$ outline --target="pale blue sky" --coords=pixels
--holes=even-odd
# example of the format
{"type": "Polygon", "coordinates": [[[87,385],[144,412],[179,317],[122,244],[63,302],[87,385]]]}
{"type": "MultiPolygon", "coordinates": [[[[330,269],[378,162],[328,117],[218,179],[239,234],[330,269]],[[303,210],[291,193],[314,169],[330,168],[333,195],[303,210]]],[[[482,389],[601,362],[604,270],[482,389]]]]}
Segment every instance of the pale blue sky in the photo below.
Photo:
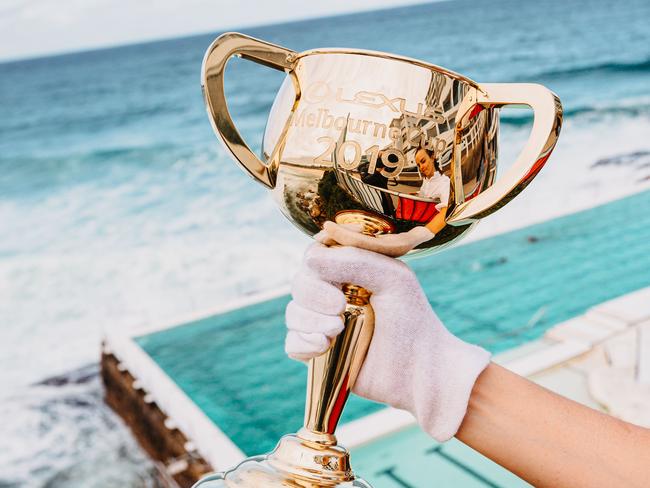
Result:
{"type": "Polygon", "coordinates": [[[9,59],[92,48],[241,27],[365,10],[370,10],[424,2],[416,0],[247,0],[0,0],[0,59],[9,59]]]}

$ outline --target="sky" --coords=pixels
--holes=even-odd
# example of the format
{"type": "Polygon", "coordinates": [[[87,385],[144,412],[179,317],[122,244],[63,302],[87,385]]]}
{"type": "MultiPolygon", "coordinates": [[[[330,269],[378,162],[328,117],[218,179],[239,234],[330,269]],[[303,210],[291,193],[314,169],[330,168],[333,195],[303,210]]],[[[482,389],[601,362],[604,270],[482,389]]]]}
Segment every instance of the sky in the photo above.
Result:
{"type": "Polygon", "coordinates": [[[158,39],[287,21],[419,3],[423,0],[182,0],[0,0],[0,60],[15,59],[158,39]]]}

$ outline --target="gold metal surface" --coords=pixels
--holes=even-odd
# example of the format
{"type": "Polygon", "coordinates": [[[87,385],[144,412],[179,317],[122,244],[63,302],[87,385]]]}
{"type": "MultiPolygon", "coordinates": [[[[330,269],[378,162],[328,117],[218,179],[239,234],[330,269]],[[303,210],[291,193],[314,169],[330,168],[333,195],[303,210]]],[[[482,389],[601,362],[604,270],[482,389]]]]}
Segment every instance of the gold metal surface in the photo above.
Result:
{"type": "Polygon", "coordinates": [[[342,447],[323,445],[302,439],[294,435],[287,435],[282,438],[273,452],[267,455],[248,458],[232,470],[206,477],[197,483],[194,487],[207,488],[275,488],[283,487],[306,488],[348,488],[355,487],[372,488],[365,481],[353,475],[349,468],[349,455],[342,447]]]}
{"type": "Polygon", "coordinates": [[[360,231],[366,234],[374,236],[378,235],[391,233],[395,230],[394,225],[385,219],[372,213],[360,210],[345,210],[339,212],[335,215],[334,220],[337,224],[358,226],[360,231]]]}
{"type": "Polygon", "coordinates": [[[204,58],[202,70],[202,85],[204,97],[210,120],[216,133],[220,134],[225,147],[246,172],[271,189],[274,185],[274,176],[275,168],[268,166],[257,158],[246,144],[235,127],[227,107],[224,90],[224,76],[226,64],[231,57],[238,56],[277,70],[290,70],[292,66],[290,59],[295,53],[279,46],[235,33],[227,33],[217,38],[209,48],[204,58]]]}
{"type": "MultiPolygon", "coordinates": [[[[386,53],[347,49],[316,49],[300,53],[237,33],[226,33],[215,40],[205,55],[202,72],[202,86],[208,113],[215,132],[238,165],[272,191],[282,213],[309,236],[318,233],[327,219],[358,226],[366,234],[401,233],[424,225],[436,235],[410,252],[438,250],[466,234],[481,218],[501,208],[525,188],[545,165],[558,139],[563,111],[558,97],[540,84],[479,84],[459,74],[425,62],[386,53]],[[287,73],[269,115],[260,158],[254,155],[238,133],[228,112],[223,85],[226,62],[235,55],[287,73]],[[506,105],[530,106],[535,117],[529,139],[513,166],[497,180],[499,108],[506,105]]],[[[351,472],[347,450],[337,445],[334,433],[347,398],[362,365],[372,334],[374,317],[369,302],[370,292],[354,285],[343,286],[348,303],[344,314],[345,328],[326,353],[310,361],[304,426],[296,435],[284,436],[272,453],[247,460],[236,468],[198,483],[202,488],[231,487],[296,487],[369,486],[351,472]]]]}
{"type": "Polygon", "coordinates": [[[363,363],[374,329],[374,315],[369,302],[370,293],[363,288],[353,285],[347,285],[343,288],[348,302],[343,317],[345,327],[342,333],[338,335],[327,352],[311,360],[309,366],[304,429],[297,434],[304,437],[303,431],[320,435],[333,436],[347,399],[363,363]]]}
{"type": "Polygon", "coordinates": [[[280,209],[294,224],[310,235],[317,233],[325,220],[334,220],[338,211],[362,210],[382,217],[393,225],[396,233],[431,224],[437,215],[443,218],[443,229],[435,228],[436,236],[412,252],[440,248],[465,234],[478,220],[506,204],[527,186],[546,162],[557,140],[562,120],[562,108],[557,96],[539,84],[480,84],[452,71],[424,62],[390,54],[352,49],[317,49],[299,53],[236,33],[228,33],[218,38],[207,52],[203,66],[203,88],[210,118],[217,134],[235,158],[248,172],[272,190],[280,209]],[[237,55],[288,73],[270,112],[264,137],[261,160],[252,154],[232,124],[223,93],[223,71],[227,58],[237,55]],[[499,108],[505,105],[530,106],[535,116],[529,140],[512,168],[496,181],[499,108]],[[429,150],[435,170],[424,174],[416,163],[416,156],[420,150],[429,150]]]}
{"type": "Polygon", "coordinates": [[[202,480],[196,486],[201,488],[234,487],[301,487],[308,488],[331,487],[370,487],[366,482],[355,476],[350,466],[349,453],[344,447],[338,445],[334,433],[347,399],[363,363],[374,330],[374,316],[369,301],[370,293],[363,288],[353,285],[345,285],[343,289],[348,302],[344,315],[344,331],[338,335],[327,352],[311,360],[308,367],[308,382],[304,426],[297,434],[284,436],[273,451],[267,455],[250,458],[231,470],[202,480]]]}

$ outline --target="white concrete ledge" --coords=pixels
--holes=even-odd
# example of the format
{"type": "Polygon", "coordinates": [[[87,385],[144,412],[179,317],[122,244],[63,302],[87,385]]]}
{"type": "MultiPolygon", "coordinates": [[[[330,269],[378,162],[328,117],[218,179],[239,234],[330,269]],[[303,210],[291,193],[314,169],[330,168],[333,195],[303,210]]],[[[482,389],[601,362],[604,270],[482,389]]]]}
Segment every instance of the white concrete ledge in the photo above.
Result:
{"type": "Polygon", "coordinates": [[[529,355],[508,362],[502,365],[512,371],[522,376],[530,376],[544,370],[563,363],[580,355],[590,350],[591,347],[589,343],[572,340],[559,342],[529,355]]]}
{"type": "Polygon", "coordinates": [[[136,337],[157,332],[193,322],[209,318],[213,316],[233,311],[240,308],[251,306],[256,304],[285,296],[290,294],[290,287],[284,287],[266,292],[263,292],[233,300],[217,307],[187,314],[187,313],[172,317],[162,322],[151,323],[147,321],[140,322],[129,328],[128,334],[132,337],[136,337]]]}
{"type": "Polygon", "coordinates": [[[106,333],[105,340],[116,357],[136,380],[147,394],[184,434],[200,454],[216,470],[229,468],[241,462],[246,456],[207,416],[163,370],[159,367],[155,361],[139,347],[132,337],[118,333],[106,333]]]}
{"type": "Polygon", "coordinates": [[[637,333],[635,329],[630,329],[611,338],[604,346],[605,353],[609,365],[618,368],[634,368],[636,364],[636,339],[637,333]]]}
{"type": "Polygon", "coordinates": [[[650,287],[648,287],[603,303],[592,308],[590,312],[619,319],[624,321],[629,325],[634,325],[646,320],[650,319],[650,287]]]}
{"type": "Polygon", "coordinates": [[[620,321],[606,317],[595,315],[588,316],[584,315],[559,324],[547,330],[544,337],[557,341],[575,341],[587,343],[592,346],[605,340],[618,332],[627,328],[626,324],[620,321]]]}

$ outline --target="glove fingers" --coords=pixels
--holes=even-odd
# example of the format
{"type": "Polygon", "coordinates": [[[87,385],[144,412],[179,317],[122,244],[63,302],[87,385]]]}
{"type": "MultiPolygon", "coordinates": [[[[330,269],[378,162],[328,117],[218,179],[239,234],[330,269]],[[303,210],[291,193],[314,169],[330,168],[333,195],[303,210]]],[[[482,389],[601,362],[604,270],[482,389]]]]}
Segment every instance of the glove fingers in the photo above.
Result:
{"type": "Polygon", "coordinates": [[[291,289],[293,300],[298,303],[301,307],[321,314],[331,315],[335,316],[340,314],[345,310],[346,302],[345,297],[342,291],[331,283],[319,278],[309,266],[303,265],[302,267],[294,278],[291,289]]]}
{"type": "Polygon", "coordinates": [[[290,330],[287,335],[285,341],[285,351],[290,358],[303,361],[320,355],[327,351],[330,346],[330,339],[325,335],[316,333],[312,334],[302,332],[298,332],[290,330]]]}
{"type": "Polygon", "coordinates": [[[305,263],[320,279],[333,283],[352,283],[366,288],[374,292],[380,292],[396,287],[414,286],[408,280],[415,280],[414,275],[404,263],[392,258],[366,250],[352,247],[327,247],[320,245],[314,245],[309,248],[305,257],[305,263]]]}
{"type": "Polygon", "coordinates": [[[291,301],[286,308],[286,323],[289,330],[299,332],[314,334],[321,334],[331,338],[335,337],[343,330],[344,326],[341,316],[337,315],[327,315],[310,310],[303,307],[294,301],[291,301]]]}

